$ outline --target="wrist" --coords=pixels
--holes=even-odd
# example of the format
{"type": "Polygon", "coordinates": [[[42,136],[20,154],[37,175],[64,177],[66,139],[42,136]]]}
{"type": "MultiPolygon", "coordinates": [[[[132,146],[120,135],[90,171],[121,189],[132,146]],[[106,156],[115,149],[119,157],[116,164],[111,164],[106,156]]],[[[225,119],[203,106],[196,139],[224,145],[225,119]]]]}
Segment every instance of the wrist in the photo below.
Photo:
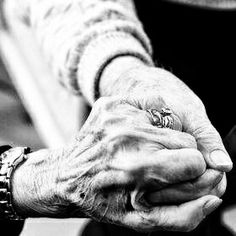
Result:
{"type": "Polygon", "coordinates": [[[145,63],[140,59],[133,56],[122,56],[115,59],[109,63],[103,71],[103,72],[100,79],[99,87],[99,91],[100,97],[106,96],[119,95],[126,94],[130,90],[139,82],[137,77],[133,76],[129,76],[132,74],[132,71],[139,70],[146,68],[147,68],[151,67],[145,63]]]}
{"type": "Polygon", "coordinates": [[[12,178],[12,192],[13,204],[15,209],[18,214],[24,217],[66,217],[65,211],[63,209],[60,197],[57,191],[57,186],[56,181],[57,177],[57,165],[53,165],[53,161],[51,157],[51,152],[47,150],[42,150],[28,154],[28,158],[22,165],[15,169],[12,178]]]}

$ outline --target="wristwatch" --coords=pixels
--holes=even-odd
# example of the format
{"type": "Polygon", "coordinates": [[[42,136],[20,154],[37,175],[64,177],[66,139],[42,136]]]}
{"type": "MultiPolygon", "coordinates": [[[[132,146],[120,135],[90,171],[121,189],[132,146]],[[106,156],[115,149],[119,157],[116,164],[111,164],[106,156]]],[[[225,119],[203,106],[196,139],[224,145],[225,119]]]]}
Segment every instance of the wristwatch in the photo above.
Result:
{"type": "Polygon", "coordinates": [[[0,149],[0,219],[19,220],[23,220],[23,218],[22,217],[18,216],[14,209],[12,202],[12,197],[11,178],[14,171],[17,167],[27,159],[27,155],[26,154],[30,153],[30,148],[26,147],[20,147],[10,148],[12,147],[7,145],[5,146],[1,146],[0,149]]]}

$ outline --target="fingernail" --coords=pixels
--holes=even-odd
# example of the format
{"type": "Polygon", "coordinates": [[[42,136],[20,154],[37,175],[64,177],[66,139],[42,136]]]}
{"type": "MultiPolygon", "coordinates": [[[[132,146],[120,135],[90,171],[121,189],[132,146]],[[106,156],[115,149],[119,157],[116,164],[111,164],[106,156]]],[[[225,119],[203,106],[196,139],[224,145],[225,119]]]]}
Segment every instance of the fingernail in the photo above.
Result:
{"type": "Polygon", "coordinates": [[[210,158],[213,163],[218,167],[222,168],[223,171],[230,171],[232,168],[232,162],[229,156],[224,152],[220,150],[215,150],[217,151],[213,151],[210,155],[210,158]]]}
{"type": "Polygon", "coordinates": [[[205,216],[209,215],[210,214],[214,211],[221,205],[222,201],[222,199],[217,198],[215,199],[209,200],[204,206],[203,211],[205,216]]]}

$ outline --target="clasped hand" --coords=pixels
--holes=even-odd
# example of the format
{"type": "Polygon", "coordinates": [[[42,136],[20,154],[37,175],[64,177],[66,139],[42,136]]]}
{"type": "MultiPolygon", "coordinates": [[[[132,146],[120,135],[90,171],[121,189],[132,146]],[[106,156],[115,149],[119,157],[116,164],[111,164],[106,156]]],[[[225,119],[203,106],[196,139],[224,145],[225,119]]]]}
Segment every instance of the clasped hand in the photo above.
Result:
{"type": "Polygon", "coordinates": [[[220,137],[208,119],[203,104],[191,90],[170,73],[160,69],[146,67],[142,67],[123,75],[119,84],[124,85],[127,80],[127,88],[119,90],[119,86],[114,86],[112,93],[118,95],[100,98],[94,105],[90,115],[73,143],[65,148],[53,151],[47,150],[30,154],[28,160],[15,172],[13,182],[13,197],[16,208],[21,214],[37,216],[78,217],[82,214],[99,221],[113,223],[140,231],[170,230],[175,231],[189,231],[194,229],[203,219],[220,205],[222,196],[226,188],[226,181],[225,172],[232,168],[232,163],[225,150],[220,137]],[[167,128],[158,128],[153,125],[147,109],[159,109],[167,107],[173,111],[174,126],[180,130],[175,130],[167,128]],[[31,175],[29,179],[27,173],[31,175]]]}
{"type": "Polygon", "coordinates": [[[118,224],[141,231],[152,231],[162,229],[166,230],[189,231],[196,227],[203,219],[207,215],[215,209],[222,201],[218,198],[224,193],[226,185],[226,178],[223,172],[207,168],[203,155],[198,150],[195,138],[187,133],[169,129],[158,128],[153,126],[146,111],[139,108],[133,99],[109,98],[100,98],[95,104],[90,115],[79,134],[67,158],[63,163],[59,172],[58,181],[61,196],[88,216],[98,220],[118,224]]]}

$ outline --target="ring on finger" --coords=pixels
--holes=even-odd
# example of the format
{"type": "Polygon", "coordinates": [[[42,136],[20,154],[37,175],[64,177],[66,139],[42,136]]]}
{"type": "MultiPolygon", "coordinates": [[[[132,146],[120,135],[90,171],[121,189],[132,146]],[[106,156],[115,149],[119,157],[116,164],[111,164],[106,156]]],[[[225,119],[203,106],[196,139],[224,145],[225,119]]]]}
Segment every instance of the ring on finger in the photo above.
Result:
{"type": "Polygon", "coordinates": [[[148,109],[147,111],[150,115],[152,120],[152,124],[157,127],[160,128],[168,128],[173,129],[174,121],[172,116],[172,111],[168,108],[162,108],[160,112],[156,109],[148,109]]]}

